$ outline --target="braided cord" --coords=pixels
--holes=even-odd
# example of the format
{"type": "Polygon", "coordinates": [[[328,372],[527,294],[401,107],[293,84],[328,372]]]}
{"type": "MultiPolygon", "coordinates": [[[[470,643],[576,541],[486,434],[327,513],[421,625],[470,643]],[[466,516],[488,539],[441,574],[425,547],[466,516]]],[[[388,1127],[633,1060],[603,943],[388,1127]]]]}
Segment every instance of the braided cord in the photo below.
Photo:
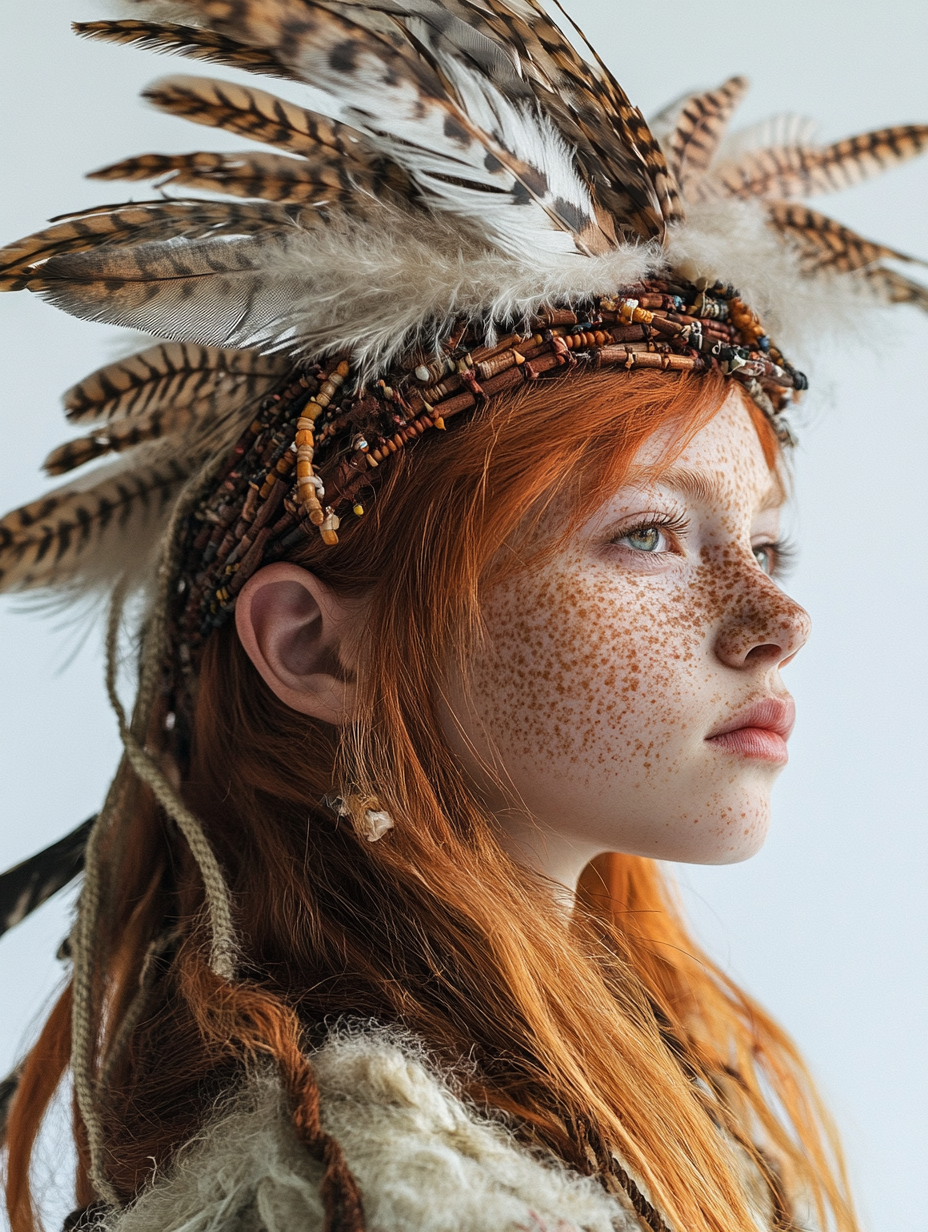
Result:
{"type": "MultiPolygon", "coordinates": [[[[144,750],[139,735],[147,730],[156,696],[161,662],[166,642],[168,602],[178,563],[185,520],[218,465],[213,457],[190,480],[176,502],[165,536],[152,613],[145,634],[133,720],[131,726],[116,688],[120,625],[127,595],[124,580],[115,588],[110,605],[106,642],[106,691],[118,722],[124,753],[100,814],[89,835],[85,855],[85,875],[72,936],[73,971],[72,1068],[75,1098],[87,1139],[90,1180],[101,1200],[118,1207],[120,1199],[105,1174],[104,1161],[106,1142],[99,1106],[101,1090],[127,1037],[127,1030],[120,1030],[115,1049],[98,1082],[95,1072],[105,962],[101,934],[108,889],[101,853],[103,842],[123,811],[129,768],[152,790],[156,800],[181,829],[204,883],[211,935],[210,965],[217,975],[229,981],[234,975],[237,950],[228,887],[199,821],[186,806],[152,756],[144,750]]],[[[134,1027],[145,991],[143,987],[127,1015],[134,1027]]]]}

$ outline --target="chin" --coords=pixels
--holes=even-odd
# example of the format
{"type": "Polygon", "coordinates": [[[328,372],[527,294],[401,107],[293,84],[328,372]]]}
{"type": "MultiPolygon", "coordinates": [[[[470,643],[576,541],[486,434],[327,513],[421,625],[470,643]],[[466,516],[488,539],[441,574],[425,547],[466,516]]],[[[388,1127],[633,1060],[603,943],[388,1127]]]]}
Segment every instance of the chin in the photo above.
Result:
{"type": "Polygon", "coordinates": [[[767,838],[770,824],[770,801],[768,793],[760,796],[753,795],[748,799],[742,798],[722,808],[707,806],[698,826],[689,821],[690,832],[680,847],[678,854],[663,856],[677,862],[710,865],[723,865],[739,863],[749,859],[759,852],[767,838]]]}

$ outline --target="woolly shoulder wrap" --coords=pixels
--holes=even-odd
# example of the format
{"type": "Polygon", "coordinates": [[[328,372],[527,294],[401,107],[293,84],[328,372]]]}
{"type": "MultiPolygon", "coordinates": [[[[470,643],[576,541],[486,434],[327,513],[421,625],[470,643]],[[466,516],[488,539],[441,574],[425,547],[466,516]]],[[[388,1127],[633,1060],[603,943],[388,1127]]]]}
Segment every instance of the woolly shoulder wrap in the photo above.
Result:
{"type": "MultiPolygon", "coordinates": [[[[381,1032],[334,1036],[313,1058],[320,1091],[324,1128],[338,1139],[364,1196],[367,1227],[378,1232],[640,1232],[637,1221],[593,1179],[582,1177],[518,1144],[502,1124],[479,1117],[424,1061],[412,1044],[381,1032]]],[[[131,1207],[108,1220],[105,1232],[321,1232],[324,1212],[319,1194],[321,1169],[295,1140],[280,1087],[269,1074],[251,1082],[181,1154],[171,1171],[157,1179],[131,1207]]]]}
{"type": "MultiPolygon", "coordinates": [[[[325,1130],[337,1138],[364,1197],[366,1225],[373,1232],[642,1232],[642,1226],[624,1200],[608,1194],[594,1178],[580,1176],[560,1162],[520,1144],[502,1122],[482,1116],[456,1093],[452,1079],[435,1072],[414,1040],[378,1028],[359,1032],[334,1034],[313,1057],[325,1130]]],[[[180,1152],[170,1171],[157,1178],[130,1207],[105,1219],[101,1232],[321,1232],[325,1222],[319,1188],[323,1170],[296,1140],[280,1084],[268,1070],[232,1096],[200,1134],[180,1152]]],[[[742,1175],[758,1232],[771,1228],[772,1210],[759,1176],[742,1175]]]]}

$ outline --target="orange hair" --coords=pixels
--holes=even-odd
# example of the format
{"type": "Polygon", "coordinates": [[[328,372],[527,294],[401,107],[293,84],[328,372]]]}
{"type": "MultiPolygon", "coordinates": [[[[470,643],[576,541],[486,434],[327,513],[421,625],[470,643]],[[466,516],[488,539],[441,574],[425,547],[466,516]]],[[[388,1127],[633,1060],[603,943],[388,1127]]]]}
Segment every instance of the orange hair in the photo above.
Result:
{"type": "MultiPolygon", "coordinates": [[[[687,933],[658,864],[624,854],[601,857],[583,873],[573,925],[567,928],[546,884],[508,858],[441,735],[439,684],[452,647],[463,659],[480,626],[480,594],[503,570],[533,565],[525,546],[547,511],[561,517],[564,533],[595,509],[657,427],[667,428],[667,459],[720,409],[731,386],[719,376],[600,372],[538,385],[399,455],[366,516],[328,550],[315,538],[290,556],[343,594],[364,594],[368,603],[359,718],[343,735],[282,705],[264,686],[229,625],[212,636],[201,659],[195,715],[191,716],[184,794],[203,822],[231,887],[243,953],[243,980],[220,987],[206,969],[202,887],[179,836],[139,786],[118,849],[119,868],[103,941],[101,1053],[113,1046],[155,938],[177,937],[159,956],[143,1014],[110,1066],[104,1114],[109,1182],[128,1201],[196,1130],[217,1096],[257,1053],[277,1058],[308,1147],[331,1162],[330,1226],[358,1227],[352,1182],[319,1130],[303,1054],[337,1016],[399,1024],[417,1034],[442,1063],[469,1057],[464,1089],[478,1104],[508,1113],[522,1136],[587,1173],[618,1156],[640,1178],[672,1226],[691,1232],[742,1232],[753,1226],[730,1146],[737,1143],[769,1182],[778,1227],[787,1227],[797,1197],[817,1205],[821,1226],[856,1232],[835,1135],[792,1042],[703,955],[687,933]],[[397,823],[388,837],[371,845],[320,803],[326,792],[376,795],[397,823]]],[[[66,1058],[67,999],[47,1023],[14,1108],[7,1197],[13,1232],[34,1230],[28,1175],[30,1146],[66,1058]]],[[[749,405],[769,465],[779,467],[773,429],[749,405]]],[[[89,1200],[83,1161],[78,1199],[89,1200]]]]}

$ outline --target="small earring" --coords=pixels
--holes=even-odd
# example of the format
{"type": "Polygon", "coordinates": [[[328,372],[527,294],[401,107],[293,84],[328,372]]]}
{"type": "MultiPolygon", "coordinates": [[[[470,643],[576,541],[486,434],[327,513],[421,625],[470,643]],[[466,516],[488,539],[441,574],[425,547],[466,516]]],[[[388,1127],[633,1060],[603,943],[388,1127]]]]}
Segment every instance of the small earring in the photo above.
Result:
{"type": "Polygon", "coordinates": [[[333,794],[322,797],[322,803],[339,817],[349,819],[357,832],[371,843],[379,841],[395,824],[391,814],[379,807],[379,802],[376,797],[349,796],[344,798],[333,794]]]}
{"type": "Polygon", "coordinates": [[[367,809],[364,813],[362,829],[365,838],[370,842],[378,842],[394,825],[394,821],[388,811],[367,809]]]}

